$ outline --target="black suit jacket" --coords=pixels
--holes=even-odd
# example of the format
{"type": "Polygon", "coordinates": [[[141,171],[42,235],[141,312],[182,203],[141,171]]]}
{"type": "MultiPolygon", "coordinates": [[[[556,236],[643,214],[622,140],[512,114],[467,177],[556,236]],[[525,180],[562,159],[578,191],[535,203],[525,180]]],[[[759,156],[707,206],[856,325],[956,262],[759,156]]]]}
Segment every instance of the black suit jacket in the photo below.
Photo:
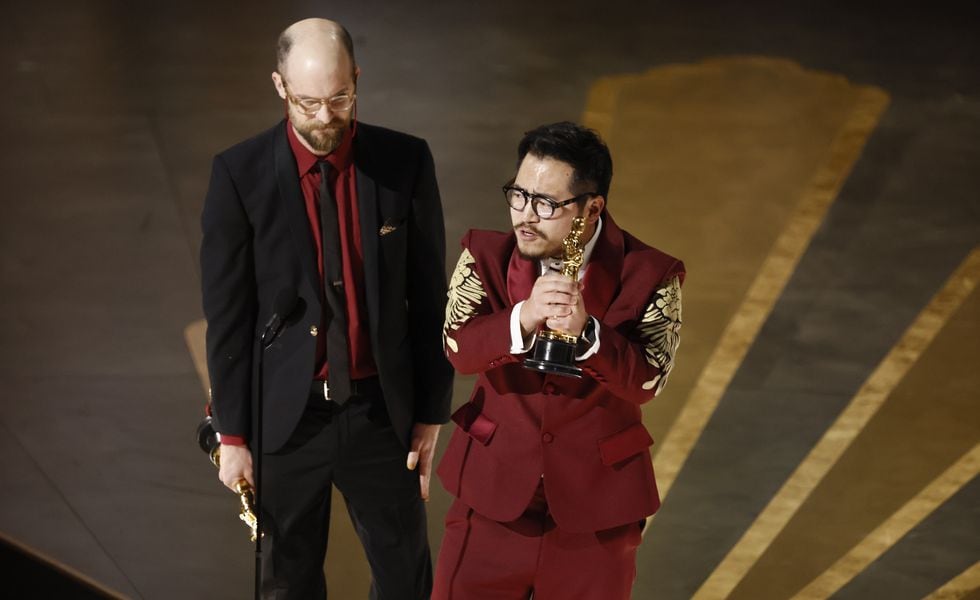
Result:
{"type": "MultiPolygon", "coordinates": [[[[274,452],[286,442],[304,411],[314,373],[316,341],[312,328],[321,326],[322,298],[314,244],[299,182],[296,163],[288,142],[285,122],[216,155],[202,217],[201,273],[204,311],[207,321],[207,353],[212,392],[212,411],[217,432],[252,438],[259,351],[258,338],[273,312],[276,295],[288,286],[298,291],[298,301],[278,339],[265,351],[263,375],[263,452],[274,452]]],[[[399,438],[408,446],[413,422],[442,423],[448,420],[453,372],[441,350],[441,329],[446,297],[444,223],[431,153],[424,139],[359,122],[354,140],[354,159],[365,271],[364,276],[370,340],[390,418],[399,438]]]]}

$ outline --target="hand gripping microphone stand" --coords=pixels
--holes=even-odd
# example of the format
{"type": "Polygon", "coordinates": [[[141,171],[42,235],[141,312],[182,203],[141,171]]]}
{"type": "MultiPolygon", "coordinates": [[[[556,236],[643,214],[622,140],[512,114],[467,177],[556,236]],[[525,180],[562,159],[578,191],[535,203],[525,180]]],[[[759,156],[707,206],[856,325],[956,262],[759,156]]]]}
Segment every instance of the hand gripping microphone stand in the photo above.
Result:
{"type": "Polygon", "coordinates": [[[261,595],[261,546],[263,534],[262,530],[261,485],[263,412],[263,362],[265,350],[271,346],[281,332],[286,319],[293,310],[297,302],[297,290],[293,287],[287,287],[280,290],[275,299],[273,306],[274,311],[259,340],[261,345],[257,364],[256,415],[254,440],[255,460],[253,475],[255,485],[254,502],[256,521],[255,552],[255,576],[254,591],[255,599],[259,600],[261,595]]]}

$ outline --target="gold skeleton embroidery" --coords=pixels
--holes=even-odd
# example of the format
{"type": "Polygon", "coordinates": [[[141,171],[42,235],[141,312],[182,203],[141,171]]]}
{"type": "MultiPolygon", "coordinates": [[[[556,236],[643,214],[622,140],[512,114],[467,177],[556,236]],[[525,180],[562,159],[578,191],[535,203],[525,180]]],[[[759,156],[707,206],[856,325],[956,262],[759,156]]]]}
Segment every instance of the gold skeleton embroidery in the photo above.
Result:
{"type": "Polygon", "coordinates": [[[487,297],[480,279],[474,267],[476,261],[469,250],[464,248],[451,279],[449,286],[443,335],[445,347],[458,353],[458,344],[450,335],[451,331],[457,331],[472,316],[487,297]]]}
{"type": "Polygon", "coordinates": [[[655,395],[662,391],[673,365],[674,356],[680,343],[679,333],[681,326],[681,288],[679,278],[674,277],[664,286],[657,290],[655,296],[646,309],[637,330],[644,347],[647,362],[661,372],[653,379],[642,384],[644,390],[655,389],[655,395]]]}

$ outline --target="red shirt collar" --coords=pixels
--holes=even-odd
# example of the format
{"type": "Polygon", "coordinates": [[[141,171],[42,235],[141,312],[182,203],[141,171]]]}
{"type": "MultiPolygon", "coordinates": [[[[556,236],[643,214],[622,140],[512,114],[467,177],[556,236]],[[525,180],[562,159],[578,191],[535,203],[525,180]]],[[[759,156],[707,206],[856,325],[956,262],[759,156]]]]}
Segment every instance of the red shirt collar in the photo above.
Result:
{"type": "Polygon", "coordinates": [[[357,126],[352,120],[352,126],[346,130],[339,147],[325,157],[321,157],[314,154],[301,143],[288,118],[286,122],[287,137],[293,153],[296,159],[299,176],[303,177],[314,167],[321,158],[327,160],[339,172],[344,171],[352,162],[353,133],[357,126]]]}

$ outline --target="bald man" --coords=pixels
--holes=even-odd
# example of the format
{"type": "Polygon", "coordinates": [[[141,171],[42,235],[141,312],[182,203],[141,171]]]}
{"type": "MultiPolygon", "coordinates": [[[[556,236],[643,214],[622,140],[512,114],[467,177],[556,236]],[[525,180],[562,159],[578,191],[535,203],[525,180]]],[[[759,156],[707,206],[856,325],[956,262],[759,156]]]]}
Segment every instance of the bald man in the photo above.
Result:
{"type": "Polygon", "coordinates": [[[440,424],[448,420],[453,373],[441,350],[441,326],[446,297],[444,223],[431,153],[423,139],[356,121],[358,68],[350,35],[339,23],[311,18],[287,27],[278,40],[278,67],[271,77],[287,115],[271,129],[216,155],[202,217],[203,240],[201,250],[203,305],[208,324],[207,352],[212,391],[211,411],[221,443],[219,479],[231,490],[243,479],[254,486],[253,465],[259,466],[262,519],[262,596],[268,599],[326,598],[323,564],[326,552],[332,485],[342,493],[372,569],[372,598],[429,598],[432,571],[423,503],[428,497],[432,458],[440,424]]]}

